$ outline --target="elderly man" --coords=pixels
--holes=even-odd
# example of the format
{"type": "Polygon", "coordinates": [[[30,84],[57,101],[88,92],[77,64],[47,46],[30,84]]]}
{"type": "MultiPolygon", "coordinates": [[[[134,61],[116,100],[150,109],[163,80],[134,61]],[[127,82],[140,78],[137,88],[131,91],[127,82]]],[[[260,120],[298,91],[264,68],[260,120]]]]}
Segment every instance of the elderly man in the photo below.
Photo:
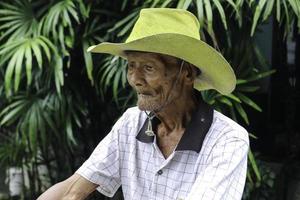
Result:
{"type": "Polygon", "coordinates": [[[199,24],[195,16],[185,10],[171,9],[143,9],[127,41],[121,44],[105,43],[90,47],[88,51],[100,53],[108,53],[120,56],[128,60],[128,67],[127,78],[129,83],[137,93],[138,98],[137,107],[128,109],[116,123],[109,134],[101,141],[87,161],[68,179],[53,186],[40,196],[39,200],[52,199],[83,199],[96,189],[104,195],[111,197],[121,185],[125,200],[173,200],[177,199],[218,200],[236,200],[241,199],[245,182],[247,165],[247,155],[249,144],[247,131],[236,123],[213,109],[201,100],[200,90],[214,89],[223,94],[229,94],[235,87],[235,76],[229,64],[218,52],[200,40],[199,33],[199,24]]]}

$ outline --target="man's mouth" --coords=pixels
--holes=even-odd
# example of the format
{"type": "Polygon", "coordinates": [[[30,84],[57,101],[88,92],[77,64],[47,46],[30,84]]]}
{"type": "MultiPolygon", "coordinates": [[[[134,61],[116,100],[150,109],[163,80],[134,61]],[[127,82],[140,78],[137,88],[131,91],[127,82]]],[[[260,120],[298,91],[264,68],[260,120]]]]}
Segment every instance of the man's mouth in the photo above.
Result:
{"type": "Polygon", "coordinates": [[[145,92],[137,92],[137,95],[140,97],[145,98],[149,97],[148,98],[153,96],[149,93],[145,92]]]}

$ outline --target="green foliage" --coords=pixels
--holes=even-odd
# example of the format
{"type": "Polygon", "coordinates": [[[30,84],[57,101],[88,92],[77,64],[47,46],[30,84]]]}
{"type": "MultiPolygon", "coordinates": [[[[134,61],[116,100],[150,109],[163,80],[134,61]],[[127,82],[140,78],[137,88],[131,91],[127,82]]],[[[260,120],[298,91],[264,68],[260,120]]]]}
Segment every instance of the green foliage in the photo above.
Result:
{"type": "Polygon", "coordinates": [[[63,141],[68,145],[76,144],[73,132],[73,126],[81,127],[81,123],[79,119],[79,115],[86,116],[86,109],[80,104],[80,100],[76,101],[77,99],[63,92],[60,96],[55,92],[48,92],[50,93],[24,94],[15,95],[7,106],[1,111],[0,116],[1,120],[0,125],[5,125],[9,126],[13,124],[15,125],[17,130],[25,134],[29,139],[29,144],[35,154],[36,154],[38,145],[37,144],[38,138],[41,143],[43,149],[48,146],[47,129],[54,133],[57,138],[67,138],[63,141]]]}
{"type": "Polygon", "coordinates": [[[57,56],[54,59],[58,57],[56,50],[51,42],[46,37],[42,36],[38,36],[34,38],[22,38],[14,41],[8,42],[0,48],[1,59],[0,65],[7,64],[5,76],[5,86],[7,97],[11,96],[12,92],[11,91],[13,76],[14,74],[14,92],[18,92],[21,77],[22,73],[22,68],[25,63],[26,74],[27,76],[27,85],[30,85],[32,80],[32,63],[34,58],[35,58],[39,68],[41,69],[43,65],[43,60],[42,56],[45,55],[49,63],[52,58],[51,57],[52,53],[57,56]]]}
{"type": "MultiPolygon", "coordinates": [[[[202,40],[209,43],[221,52],[229,60],[237,75],[238,81],[236,89],[231,95],[223,96],[214,91],[202,91],[203,98],[217,109],[230,115],[234,119],[248,124],[252,121],[248,118],[245,105],[260,112],[263,110],[251,99],[251,94],[259,90],[258,80],[271,75],[274,71],[264,69],[268,65],[251,35],[255,35],[259,25],[269,19],[272,15],[276,16],[276,20],[286,27],[285,31],[289,32],[293,23],[300,27],[300,6],[298,0],[262,0],[258,1],[250,0],[228,0],[224,1],[216,0],[137,0],[133,1],[123,0],[110,1],[98,0],[93,1],[71,0],[32,1],[28,0],[0,1],[0,136],[5,139],[1,140],[0,151],[0,161],[7,166],[9,162],[19,166],[25,162],[36,168],[41,163],[47,164],[48,171],[55,171],[55,175],[49,174],[53,183],[64,177],[64,173],[72,173],[78,166],[73,162],[74,158],[82,156],[79,152],[83,151],[88,155],[87,148],[99,140],[99,133],[105,132],[106,127],[110,127],[116,117],[112,111],[119,112],[133,103],[136,97],[135,93],[128,88],[126,82],[126,62],[118,57],[99,55],[93,56],[85,50],[91,45],[105,41],[122,42],[129,34],[142,8],[157,7],[173,7],[190,10],[198,17],[201,27],[200,32],[202,40]]],[[[250,167],[248,181],[255,183],[263,179],[255,160],[250,152],[249,157],[250,167]]],[[[35,195],[42,191],[38,188],[34,188],[31,199],[35,199],[35,195]]],[[[74,159],[81,164],[82,159],[74,159]]]]}
{"type": "Polygon", "coordinates": [[[250,159],[256,160],[256,163],[255,168],[249,168],[247,175],[248,180],[249,180],[246,184],[246,186],[244,192],[243,199],[263,200],[274,199],[276,198],[274,189],[275,181],[276,176],[273,170],[265,163],[260,160],[256,159],[254,159],[254,157],[258,157],[251,154],[249,154],[250,159]],[[261,174],[263,174],[260,176],[256,176],[257,180],[251,176],[252,173],[261,174]]]}
{"type": "Polygon", "coordinates": [[[16,136],[18,135],[11,135],[13,136],[1,137],[2,143],[1,141],[0,152],[0,165],[6,165],[17,167],[22,167],[24,163],[24,158],[26,155],[26,143],[18,137],[16,136]]]}
{"type": "Polygon", "coordinates": [[[28,36],[29,36],[36,33],[38,29],[38,23],[35,17],[33,12],[33,8],[30,3],[26,1],[22,1],[18,0],[13,2],[15,3],[11,4],[6,2],[2,2],[0,3],[1,9],[0,8],[1,24],[0,29],[2,32],[0,39],[0,41],[6,40],[7,42],[12,41],[21,37],[28,36]]]}
{"type": "Polygon", "coordinates": [[[251,30],[251,36],[253,36],[259,20],[263,22],[267,20],[269,20],[268,19],[272,13],[275,13],[276,19],[279,23],[284,25],[285,27],[285,36],[287,36],[287,33],[291,31],[291,26],[296,20],[298,29],[300,32],[300,4],[299,0],[260,0],[257,4],[255,0],[250,0],[250,6],[253,6],[253,10],[255,7],[255,11],[251,30]]]}

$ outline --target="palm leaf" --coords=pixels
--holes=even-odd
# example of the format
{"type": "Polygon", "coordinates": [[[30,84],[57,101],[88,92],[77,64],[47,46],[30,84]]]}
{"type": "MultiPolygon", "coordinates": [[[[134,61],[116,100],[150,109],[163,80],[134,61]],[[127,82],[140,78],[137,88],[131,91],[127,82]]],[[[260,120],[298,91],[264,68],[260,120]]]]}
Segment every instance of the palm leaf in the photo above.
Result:
{"type": "Polygon", "coordinates": [[[0,10],[0,19],[1,23],[0,30],[4,31],[2,35],[1,33],[0,41],[6,38],[7,41],[12,41],[19,38],[21,36],[19,35],[25,36],[29,36],[37,31],[37,21],[33,13],[31,5],[27,3],[20,3],[17,5],[1,2],[0,5],[1,9],[0,10]]]}
{"type": "Polygon", "coordinates": [[[186,10],[188,8],[192,2],[192,0],[179,0],[177,6],[177,8],[186,10]]]}
{"type": "Polygon", "coordinates": [[[249,98],[243,94],[238,92],[236,92],[236,94],[239,98],[241,100],[248,105],[254,109],[260,112],[262,112],[262,109],[253,101],[249,98]]]}
{"type": "Polygon", "coordinates": [[[218,0],[213,0],[213,2],[217,9],[221,18],[223,25],[225,29],[226,31],[227,29],[227,25],[225,13],[223,8],[221,4],[218,0]]]}
{"type": "Polygon", "coordinates": [[[204,24],[204,18],[203,5],[203,1],[196,1],[197,10],[197,14],[200,24],[200,28],[203,28],[204,24]]]}
{"type": "Polygon", "coordinates": [[[255,30],[257,25],[257,23],[261,15],[261,13],[267,1],[268,0],[260,0],[257,5],[255,11],[252,25],[251,30],[251,36],[253,36],[255,30]]]}
{"type": "Polygon", "coordinates": [[[245,122],[246,124],[250,124],[249,123],[248,117],[245,111],[241,105],[242,104],[238,103],[234,102],[234,105],[236,109],[238,112],[238,113],[242,118],[245,122]]]}
{"type": "Polygon", "coordinates": [[[271,14],[273,10],[275,0],[270,0],[266,2],[266,7],[264,11],[263,17],[263,21],[265,21],[271,14]]]}
{"type": "Polygon", "coordinates": [[[250,165],[252,168],[257,178],[258,182],[260,182],[262,178],[261,179],[261,175],[258,168],[256,163],[255,158],[251,150],[251,148],[248,153],[248,157],[249,159],[250,165]]]}
{"type": "Polygon", "coordinates": [[[40,69],[42,69],[43,63],[43,55],[45,55],[48,59],[49,62],[52,58],[51,56],[52,54],[56,55],[57,54],[56,50],[51,42],[46,38],[42,36],[38,36],[33,38],[23,38],[19,40],[12,42],[7,42],[4,46],[0,47],[0,54],[2,55],[2,59],[1,65],[4,65],[7,60],[9,60],[6,70],[5,81],[5,87],[8,95],[11,88],[11,84],[14,73],[15,78],[14,87],[16,93],[18,90],[22,74],[22,67],[25,63],[26,68],[27,82],[28,86],[30,84],[32,79],[31,75],[32,71],[32,65],[34,65],[33,60],[34,56],[37,62],[40,69]],[[6,52],[11,52],[7,54],[6,52]]]}
{"type": "Polygon", "coordinates": [[[68,0],[64,1],[60,1],[53,5],[43,17],[40,22],[39,29],[42,30],[43,35],[47,36],[47,37],[52,35],[54,40],[57,45],[61,46],[61,50],[63,54],[68,56],[68,54],[66,50],[66,46],[72,47],[73,43],[73,42],[69,39],[74,37],[73,23],[72,20],[74,18],[75,22],[79,23],[79,19],[78,12],[74,4],[71,0],[68,0]],[[59,23],[60,20],[63,23],[59,23]],[[70,36],[72,37],[67,37],[70,36]]]}
{"type": "Polygon", "coordinates": [[[204,5],[206,17],[207,30],[210,35],[214,34],[213,33],[213,29],[212,24],[213,20],[212,9],[211,5],[210,0],[204,0],[204,5]]]}

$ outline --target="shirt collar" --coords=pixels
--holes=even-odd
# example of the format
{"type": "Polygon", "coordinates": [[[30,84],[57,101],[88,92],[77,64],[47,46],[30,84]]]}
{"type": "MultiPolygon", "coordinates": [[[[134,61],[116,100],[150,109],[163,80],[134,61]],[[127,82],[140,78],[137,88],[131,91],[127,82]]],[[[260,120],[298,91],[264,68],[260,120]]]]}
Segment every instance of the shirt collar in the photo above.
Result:
{"type": "MultiPolygon", "coordinates": [[[[186,150],[190,150],[195,151],[198,153],[200,152],[204,139],[211,126],[213,118],[213,108],[202,100],[201,99],[199,105],[197,109],[192,115],[191,121],[190,122],[186,128],[185,131],[176,148],[175,151],[186,150]]],[[[154,139],[154,136],[149,136],[144,133],[147,129],[148,123],[148,119],[146,119],[143,125],[143,126],[136,137],[136,139],[142,142],[147,143],[152,143],[154,139]]],[[[158,118],[154,117],[152,120],[153,131],[157,130],[157,128],[156,128],[160,122],[158,118]]]]}

